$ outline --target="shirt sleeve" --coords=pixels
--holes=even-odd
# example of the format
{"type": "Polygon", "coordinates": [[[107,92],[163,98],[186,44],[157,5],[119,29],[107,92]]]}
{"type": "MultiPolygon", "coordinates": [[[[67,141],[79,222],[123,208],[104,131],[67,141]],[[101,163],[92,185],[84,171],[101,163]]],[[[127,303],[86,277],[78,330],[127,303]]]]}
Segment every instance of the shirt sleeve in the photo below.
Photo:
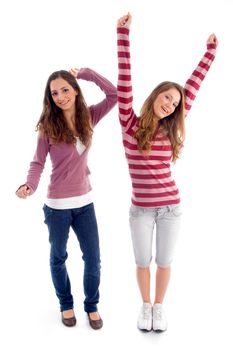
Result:
{"type": "Polygon", "coordinates": [[[120,121],[123,131],[127,131],[137,120],[137,118],[134,112],[133,107],[132,81],[131,76],[130,50],[129,29],[125,27],[117,27],[117,45],[118,67],[118,74],[117,95],[118,101],[119,117],[120,121]]]}
{"type": "Polygon", "coordinates": [[[41,175],[43,171],[47,155],[49,151],[49,142],[47,137],[40,133],[38,135],[37,143],[37,147],[34,155],[33,160],[30,164],[29,170],[28,172],[26,184],[30,189],[31,190],[30,194],[33,194],[36,190],[38,186],[40,179],[41,175]]]}
{"type": "Polygon", "coordinates": [[[187,80],[185,85],[184,88],[185,97],[185,101],[186,117],[190,110],[193,102],[199,89],[201,84],[205,77],[215,57],[216,53],[216,46],[217,45],[208,43],[207,46],[207,50],[196,68],[193,72],[189,79],[187,80]]]}
{"type": "Polygon", "coordinates": [[[89,106],[90,110],[92,119],[92,125],[93,127],[116,105],[117,101],[117,91],[115,86],[108,80],[98,73],[93,70],[89,68],[81,68],[78,73],[77,79],[82,79],[88,81],[94,82],[104,93],[105,94],[105,98],[100,102],[97,104],[89,106]]]}

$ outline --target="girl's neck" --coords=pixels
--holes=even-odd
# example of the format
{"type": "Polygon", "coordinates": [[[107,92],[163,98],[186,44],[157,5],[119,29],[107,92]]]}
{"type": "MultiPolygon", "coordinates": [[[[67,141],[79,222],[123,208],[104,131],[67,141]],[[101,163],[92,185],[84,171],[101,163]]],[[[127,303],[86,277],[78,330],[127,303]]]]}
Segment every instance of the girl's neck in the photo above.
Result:
{"type": "Polygon", "coordinates": [[[63,112],[64,117],[67,123],[69,129],[76,135],[77,131],[76,132],[75,119],[75,113],[74,113],[70,111],[67,111],[63,112]]]}
{"type": "Polygon", "coordinates": [[[63,111],[63,115],[65,119],[69,122],[69,121],[73,121],[74,123],[75,119],[75,109],[74,111],[72,110],[66,110],[68,111],[63,111]]]}

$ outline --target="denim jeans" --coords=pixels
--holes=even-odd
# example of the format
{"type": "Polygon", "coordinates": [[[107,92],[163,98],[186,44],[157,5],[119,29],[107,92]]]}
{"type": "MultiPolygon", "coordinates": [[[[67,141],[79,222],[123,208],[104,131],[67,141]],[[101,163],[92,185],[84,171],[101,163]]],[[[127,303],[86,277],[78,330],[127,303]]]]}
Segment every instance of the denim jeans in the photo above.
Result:
{"type": "Polygon", "coordinates": [[[83,207],[74,209],[53,209],[44,204],[43,208],[45,217],[45,223],[47,224],[49,233],[49,241],[51,246],[50,253],[50,266],[52,279],[58,299],[59,299],[61,312],[73,308],[73,297],[71,293],[71,287],[68,273],[66,267],[66,260],[68,256],[67,251],[67,243],[69,236],[69,230],[72,228],[77,237],[82,253],[82,258],[84,262],[84,270],[83,283],[85,299],[84,302],[84,310],[87,312],[92,312],[97,311],[97,304],[99,301],[100,265],[100,255],[98,229],[93,202],[83,207]]]}
{"type": "Polygon", "coordinates": [[[147,267],[150,265],[152,258],[152,249],[154,229],[156,225],[155,254],[155,261],[159,267],[167,267],[171,265],[173,259],[175,247],[180,227],[182,211],[180,204],[176,205],[170,205],[159,208],[144,208],[132,205],[130,208],[130,226],[136,265],[140,267],[147,267]]]}

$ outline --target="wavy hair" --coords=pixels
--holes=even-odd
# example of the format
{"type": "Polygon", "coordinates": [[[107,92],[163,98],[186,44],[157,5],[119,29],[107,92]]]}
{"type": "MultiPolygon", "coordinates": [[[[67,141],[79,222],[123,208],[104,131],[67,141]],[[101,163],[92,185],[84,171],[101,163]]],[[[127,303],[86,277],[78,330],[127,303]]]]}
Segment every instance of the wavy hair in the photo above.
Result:
{"type": "Polygon", "coordinates": [[[43,109],[39,120],[36,126],[36,130],[42,131],[47,137],[51,138],[54,143],[59,143],[63,142],[76,144],[76,138],[72,132],[69,128],[63,115],[63,111],[54,103],[51,93],[50,88],[51,81],[60,78],[64,79],[68,84],[72,86],[74,90],[78,93],[75,100],[75,128],[80,139],[82,143],[87,147],[90,143],[92,138],[93,130],[91,124],[91,118],[89,109],[85,101],[81,90],[79,86],[75,77],[67,71],[62,70],[52,73],[49,77],[45,89],[43,103],[43,109]]]}
{"type": "Polygon", "coordinates": [[[166,134],[169,139],[171,143],[172,149],[172,162],[176,163],[175,162],[179,157],[183,144],[185,136],[185,126],[184,121],[185,117],[184,98],[184,92],[183,87],[176,83],[168,81],[166,81],[159,84],[151,93],[145,101],[141,109],[139,119],[139,126],[134,135],[134,136],[137,141],[139,151],[143,153],[148,154],[151,150],[151,145],[154,140],[159,129],[166,134]],[[162,119],[156,119],[154,112],[154,102],[157,97],[160,93],[164,92],[170,89],[170,88],[174,88],[178,90],[181,97],[178,105],[175,109],[173,113],[166,117],[162,119]]]}

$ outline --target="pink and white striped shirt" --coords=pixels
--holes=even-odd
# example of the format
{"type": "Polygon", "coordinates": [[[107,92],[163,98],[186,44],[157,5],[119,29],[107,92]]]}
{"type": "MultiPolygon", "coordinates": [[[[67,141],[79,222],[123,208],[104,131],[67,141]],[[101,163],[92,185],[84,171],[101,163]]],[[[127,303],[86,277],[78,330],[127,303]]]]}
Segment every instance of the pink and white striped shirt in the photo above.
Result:
{"type": "MultiPolygon", "coordinates": [[[[155,139],[152,144],[150,155],[144,156],[138,149],[137,142],[133,135],[137,129],[139,119],[135,113],[133,107],[133,101],[131,77],[130,50],[129,29],[124,27],[117,27],[117,33],[118,55],[118,84],[117,88],[118,98],[119,115],[122,131],[123,143],[132,183],[132,204],[142,207],[161,207],[173,204],[178,204],[180,201],[179,191],[172,177],[170,166],[172,154],[171,144],[169,138],[161,132],[158,132],[155,139]]],[[[202,82],[215,57],[216,49],[216,45],[212,44],[207,44],[207,50],[197,67],[187,81],[184,88],[186,116],[190,109],[202,82]]]]}

